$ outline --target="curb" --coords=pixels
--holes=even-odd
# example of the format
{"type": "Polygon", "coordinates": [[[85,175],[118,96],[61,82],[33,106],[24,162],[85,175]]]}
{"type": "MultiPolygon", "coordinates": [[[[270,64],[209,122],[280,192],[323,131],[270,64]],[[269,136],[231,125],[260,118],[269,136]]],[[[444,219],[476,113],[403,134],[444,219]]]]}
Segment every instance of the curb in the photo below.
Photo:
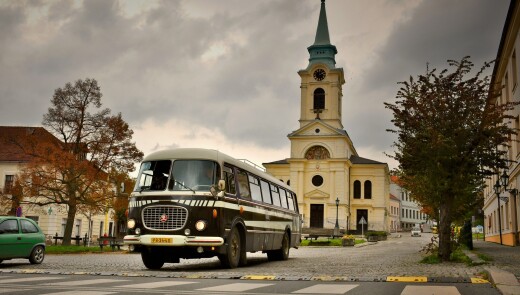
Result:
{"type": "Polygon", "coordinates": [[[488,271],[490,279],[495,285],[498,290],[504,295],[516,295],[520,294],[520,284],[517,279],[515,275],[509,272],[500,269],[495,267],[487,267],[486,270],[488,271]]]}
{"type": "MultiPolygon", "coordinates": [[[[455,277],[437,277],[415,276],[385,276],[363,277],[324,276],[289,276],[261,275],[257,274],[251,275],[221,274],[208,275],[202,274],[176,274],[154,273],[135,273],[113,272],[64,271],[48,270],[4,270],[0,269],[0,273],[27,274],[73,275],[86,275],[109,276],[132,277],[149,277],[168,278],[191,279],[226,279],[249,280],[289,281],[308,281],[339,282],[389,282],[422,283],[461,283],[484,284],[489,284],[489,281],[479,278],[455,277]]],[[[516,290],[512,293],[502,293],[505,294],[520,294],[516,290]]]]}

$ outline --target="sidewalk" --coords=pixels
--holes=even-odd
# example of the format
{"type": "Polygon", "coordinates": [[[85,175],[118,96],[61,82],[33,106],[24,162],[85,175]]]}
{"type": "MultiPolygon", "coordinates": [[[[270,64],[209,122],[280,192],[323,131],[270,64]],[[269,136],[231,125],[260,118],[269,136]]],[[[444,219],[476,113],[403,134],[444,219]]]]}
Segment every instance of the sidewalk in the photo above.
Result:
{"type": "MultiPolygon", "coordinates": [[[[484,268],[489,273],[490,279],[501,293],[505,295],[516,295],[520,294],[520,247],[514,247],[506,246],[495,243],[474,240],[474,249],[472,253],[476,254],[480,253],[485,255],[492,259],[492,261],[487,262],[484,268]]],[[[475,255],[470,255],[470,257],[473,261],[477,261],[480,259],[475,255]]]]}

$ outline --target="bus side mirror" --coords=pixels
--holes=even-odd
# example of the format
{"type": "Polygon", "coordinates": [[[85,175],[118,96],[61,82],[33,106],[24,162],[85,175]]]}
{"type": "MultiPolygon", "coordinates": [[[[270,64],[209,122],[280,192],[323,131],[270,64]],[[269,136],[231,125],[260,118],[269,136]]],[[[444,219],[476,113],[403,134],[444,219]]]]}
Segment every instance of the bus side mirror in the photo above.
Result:
{"type": "Polygon", "coordinates": [[[226,186],[225,184],[225,180],[221,179],[220,181],[219,179],[218,186],[218,190],[220,191],[224,191],[226,186]]]}

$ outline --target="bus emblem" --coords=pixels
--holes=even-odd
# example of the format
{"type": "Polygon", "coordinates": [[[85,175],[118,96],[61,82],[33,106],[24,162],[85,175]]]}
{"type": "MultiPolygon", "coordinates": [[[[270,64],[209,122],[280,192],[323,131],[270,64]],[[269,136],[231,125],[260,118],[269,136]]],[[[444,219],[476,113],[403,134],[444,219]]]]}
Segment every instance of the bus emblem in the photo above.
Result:
{"type": "Polygon", "coordinates": [[[160,222],[166,222],[168,220],[168,216],[164,214],[160,217],[160,222]]]}

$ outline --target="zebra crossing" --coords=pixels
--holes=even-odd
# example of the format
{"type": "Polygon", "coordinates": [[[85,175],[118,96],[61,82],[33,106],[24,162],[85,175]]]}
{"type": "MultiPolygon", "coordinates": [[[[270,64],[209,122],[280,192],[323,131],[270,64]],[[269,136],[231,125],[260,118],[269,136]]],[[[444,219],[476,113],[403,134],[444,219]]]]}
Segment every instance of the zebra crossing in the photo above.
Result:
{"type": "MultiPolygon", "coordinates": [[[[61,276],[57,275],[47,276],[43,275],[37,276],[2,276],[0,278],[0,294],[27,295],[27,294],[50,295],[98,295],[121,294],[232,294],[348,294],[352,291],[356,294],[360,294],[361,283],[307,281],[303,282],[243,280],[185,280],[163,278],[159,279],[126,277],[116,277],[104,278],[89,276],[61,276]],[[283,283],[285,287],[280,287],[283,283]]],[[[404,284],[399,291],[391,294],[411,295],[428,294],[462,295],[455,286],[438,286],[415,284],[404,284]]],[[[379,283],[381,288],[386,288],[397,283],[379,283]]]]}

